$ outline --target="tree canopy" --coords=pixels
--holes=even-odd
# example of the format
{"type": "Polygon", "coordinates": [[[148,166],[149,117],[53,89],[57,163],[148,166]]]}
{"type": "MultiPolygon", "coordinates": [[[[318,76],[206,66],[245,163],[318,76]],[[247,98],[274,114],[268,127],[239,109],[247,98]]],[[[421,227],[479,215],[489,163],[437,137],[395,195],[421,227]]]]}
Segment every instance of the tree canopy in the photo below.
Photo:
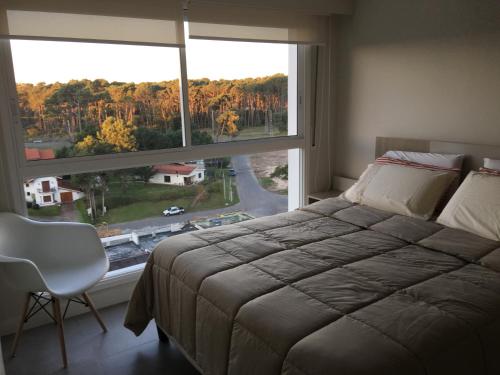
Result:
{"type": "MultiPolygon", "coordinates": [[[[41,138],[48,140],[65,140],[76,145],[74,150],[58,150],[59,155],[72,152],[81,153],[100,153],[182,146],[182,137],[180,132],[181,110],[179,80],[139,83],[111,82],[101,79],[91,81],[85,79],[59,83],[18,84],[17,89],[20,105],[20,114],[26,140],[41,138]]],[[[193,130],[193,144],[208,143],[221,135],[234,136],[245,127],[265,126],[268,130],[275,126],[286,129],[287,117],[287,76],[280,74],[266,77],[229,80],[216,80],[202,79],[189,81],[189,108],[193,130]]]]}

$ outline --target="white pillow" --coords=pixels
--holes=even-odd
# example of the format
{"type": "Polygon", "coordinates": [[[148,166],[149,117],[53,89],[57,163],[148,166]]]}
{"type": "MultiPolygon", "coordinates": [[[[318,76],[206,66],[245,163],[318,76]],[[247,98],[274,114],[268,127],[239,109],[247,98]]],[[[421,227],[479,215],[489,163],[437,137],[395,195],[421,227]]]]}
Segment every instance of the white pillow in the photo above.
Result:
{"type": "Polygon", "coordinates": [[[355,203],[361,203],[361,198],[366,188],[372,179],[378,171],[382,165],[376,164],[369,164],[358,180],[350,188],[340,195],[339,197],[355,203]]]}
{"type": "Polygon", "coordinates": [[[456,177],[456,172],[444,170],[431,170],[423,168],[414,168],[409,166],[389,164],[385,165],[373,164],[368,167],[357,182],[341,196],[349,201],[366,205],[390,212],[425,219],[431,218],[439,201],[447,190],[451,183],[456,177]]]}
{"type": "Polygon", "coordinates": [[[484,158],[484,168],[491,169],[495,170],[500,171],[500,160],[497,160],[488,158],[484,158]]]}
{"type": "Polygon", "coordinates": [[[500,177],[472,171],[460,186],[439,217],[438,216],[437,222],[450,227],[467,231],[492,240],[500,241],[500,177]]]}
{"type": "Polygon", "coordinates": [[[417,152],[403,151],[387,151],[383,156],[395,159],[404,160],[421,164],[453,169],[461,169],[462,167],[464,156],[463,154],[450,154],[428,153],[417,152]]]}

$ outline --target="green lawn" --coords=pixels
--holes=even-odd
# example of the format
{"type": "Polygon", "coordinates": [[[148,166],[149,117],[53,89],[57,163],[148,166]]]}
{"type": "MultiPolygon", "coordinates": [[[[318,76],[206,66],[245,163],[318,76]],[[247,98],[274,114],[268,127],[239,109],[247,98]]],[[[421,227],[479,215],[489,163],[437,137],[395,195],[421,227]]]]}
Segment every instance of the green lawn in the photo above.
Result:
{"type": "Polygon", "coordinates": [[[57,205],[42,207],[41,207],[37,209],[32,208],[28,208],[28,213],[30,217],[47,217],[56,216],[60,215],[61,207],[57,205]]]}
{"type": "MultiPolygon", "coordinates": [[[[239,203],[239,198],[236,190],[234,178],[230,180],[233,186],[233,202],[229,203],[229,193],[224,201],[222,182],[218,180],[201,185],[193,185],[185,187],[181,186],[173,186],[157,184],[146,184],[142,182],[131,182],[124,191],[118,182],[109,183],[109,190],[105,197],[106,205],[109,211],[103,216],[99,217],[98,222],[105,222],[111,224],[143,219],[162,215],[162,211],[168,207],[173,206],[180,206],[185,208],[186,212],[193,212],[226,207],[225,203],[234,204],[239,203]],[[203,187],[205,192],[200,199],[196,199],[203,187]]],[[[83,201],[77,207],[83,219],[88,221],[83,201]]],[[[100,196],[95,196],[99,206],[100,200],[100,196]]]]}
{"type": "Polygon", "coordinates": [[[275,183],[271,177],[260,177],[259,180],[260,185],[265,189],[267,190],[269,188],[275,185],[275,183]]]}
{"type": "MultiPolygon", "coordinates": [[[[276,125],[271,135],[265,130],[265,126],[254,127],[244,128],[239,131],[236,137],[230,137],[226,135],[220,136],[218,142],[236,141],[239,140],[245,140],[263,138],[272,137],[285,136],[289,135],[287,131],[280,131],[276,125]]],[[[201,129],[201,131],[204,131],[210,134],[212,133],[212,129],[201,129]]]]}

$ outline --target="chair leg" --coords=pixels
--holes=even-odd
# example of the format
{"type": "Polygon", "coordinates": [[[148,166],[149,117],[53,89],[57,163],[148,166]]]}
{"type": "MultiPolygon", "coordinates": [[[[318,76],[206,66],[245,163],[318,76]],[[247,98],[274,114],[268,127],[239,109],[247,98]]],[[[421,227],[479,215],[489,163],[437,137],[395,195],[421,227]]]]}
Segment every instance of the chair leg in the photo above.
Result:
{"type": "Polygon", "coordinates": [[[25,297],[25,301],[23,306],[22,313],[18,326],[14,340],[11,353],[11,357],[15,357],[16,352],[20,337],[21,337],[24,325],[26,321],[26,317],[30,302],[31,298],[31,294],[27,293],[25,297]]]}
{"type": "Polygon", "coordinates": [[[82,295],[86,303],[92,312],[102,329],[106,334],[107,330],[107,329],[104,323],[94,305],[88,294],[85,291],[82,295]]]}
{"type": "Polygon", "coordinates": [[[63,321],[61,311],[60,301],[57,297],[52,297],[52,300],[54,317],[57,323],[58,332],[61,350],[63,362],[63,368],[67,368],[68,364],[67,359],[65,343],[63,321]]]}

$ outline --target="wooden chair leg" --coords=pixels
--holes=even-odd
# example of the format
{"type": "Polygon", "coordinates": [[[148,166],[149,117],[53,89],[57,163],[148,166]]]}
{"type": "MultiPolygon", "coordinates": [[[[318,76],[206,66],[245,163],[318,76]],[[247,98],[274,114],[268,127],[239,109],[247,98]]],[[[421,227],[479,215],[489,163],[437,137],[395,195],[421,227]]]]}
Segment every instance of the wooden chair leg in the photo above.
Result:
{"type": "Polygon", "coordinates": [[[60,300],[56,297],[52,297],[52,300],[54,317],[57,323],[58,332],[61,350],[63,362],[63,368],[67,368],[68,364],[67,359],[65,343],[64,332],[63,320],[61,312],[60,300]]]}
{"type": "Polygon", "coordinates": [[[27,293],[25,297],[25,301],[23,307],[21,316],[19,322],[14,341],[12,346],[11,357],[15,357],[16,352],[20,337],[21,337],[24,325],[26,321],[26,317],[30,303],[31,295],[30,293],[27,293]]]}
{"type": "Polygon", "coordinates": [[[107,330],[107,329],[104,323],[96,309],[92,301],[89,296],[85,291],[82,295],[86,303],[89,307],[95,317],[102,329],[106,334],[107,330]]]}

